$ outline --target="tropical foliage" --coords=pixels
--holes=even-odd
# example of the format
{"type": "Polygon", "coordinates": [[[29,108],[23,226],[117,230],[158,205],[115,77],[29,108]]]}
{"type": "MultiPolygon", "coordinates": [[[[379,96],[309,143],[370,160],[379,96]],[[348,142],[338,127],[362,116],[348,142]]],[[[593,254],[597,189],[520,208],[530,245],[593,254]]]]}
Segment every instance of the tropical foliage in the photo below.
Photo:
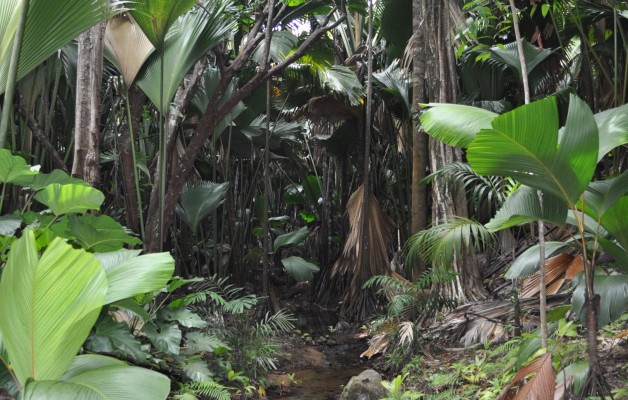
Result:
{"type": "Polygon", "coordinates": [[[625,320],[628,294],[628,236],[624,217],[628,211],[627,19],[625,3],[593,1],[488,1],[333,0],[110,1],[6,0],[0,6],[0,93],[4,96],[0,121],[0,361],[0,392],[23,398],[167,398],[222,398],[263,395],[264,374],[277,367],[283,345],[279,337],[292,332],[292,317],[282,308],[301,292],[304,306],[337,309],[342,322],[369,322],[370,344],[363,357],[383,354],[400,376],[384,384],[391,398],[521,398],[562,389],[584,396],[609,394],[599,357],[599,334],[625,320]],[[507,343],[497,348],[483,347],[473,365],[455,365],[423,380],[431,386],[419,393],[408,391],[428,342],[474,345],[492,338],[507,343]],[[541,347],[545,335],[528,326],[539,296],[560,307],[549,311],[550,346],[541,347]]]}

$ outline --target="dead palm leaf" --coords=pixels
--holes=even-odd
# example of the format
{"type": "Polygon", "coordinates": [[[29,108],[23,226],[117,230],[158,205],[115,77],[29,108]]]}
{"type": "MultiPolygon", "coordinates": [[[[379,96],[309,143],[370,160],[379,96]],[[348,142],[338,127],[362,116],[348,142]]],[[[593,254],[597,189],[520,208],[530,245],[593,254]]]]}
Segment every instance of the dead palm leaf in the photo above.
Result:
{"type": "Polygon", "coordinates": [[[139,26],[128,13],[125,13],[110,19],[107,24],[105,35],[105,46],[108,56],[121,72],[128,88],[132,84],[142,66],[150,54],[154,51],[154,47],[139,26]]]}
{"type": "MultiPolygon", "coordinates": [[[[547,294],[557,294],[566,279],[572,279],[579,272],[583,270],[582,258],[563,253],[545,260],[545,278],[547,286],[546,290],[547,294]]],[[[525,279],[523,285],[520,297],[524,298],[536,296],[540,290],[539,282],[541,278],[538,271],[525,279]]]]}
{"type": "Polygon", "coordinates": [[[343,251],[340,257],[335,263],[332,269],[332,276],[347,276],[350,282],[343,306],[345,310],[353,306],[365,282],[373,276],[390,274],[388,247],[391,240],[391,232],[392,222],[382,211],[376,199],[372,194],[369,203],[369,231],[368,256],[368,270],[362,272],[360,263],[361,255],[360,238],[363,237],[363,225],[361,219],[364,202],[364,187],[360,186],[351,196],[348,202],[346,212],[349,220],[350,230],[343,251]]]}
{"type": "Polygon", "coordinates": [[[498,397],[497,400],[504,400],[508,399],[519,400],[554,400],[556,373],[552,366],[552,358],[550,353],[547,353],[536,360],[520,369],[515,376],[498,397]],[[511,389],[522,382],[531,374],[536,374],[516,393],[515,397],[511,397],[511,389]]]}

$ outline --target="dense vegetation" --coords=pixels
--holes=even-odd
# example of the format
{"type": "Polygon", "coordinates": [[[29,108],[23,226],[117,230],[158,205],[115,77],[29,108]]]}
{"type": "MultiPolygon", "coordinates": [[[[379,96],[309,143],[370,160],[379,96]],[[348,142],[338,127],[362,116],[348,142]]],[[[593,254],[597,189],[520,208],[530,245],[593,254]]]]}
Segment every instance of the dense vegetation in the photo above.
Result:
{"type": "Polygon", "coordinates": [[[625,353],[628,298],[628,45],[628,4],[619,1],[577,0],[491,1],[421,0],[179,0],[4,0],[0,1],[0,92],[3,96],[0,135],[0,395],[29,399],[177,399],[265,397],[266,374],[275,368],[295,322],[281,296],[298,282],[306,282],[310,307],[338,309],[341,321],[367,325],[371,340],[365,358],[379,354],[391,380],[382,382],[392,398],[553,398],[563,392],[576,398],[622,398],[628,373],[625,364],[610,378],[603,357],[618,348],[625,353]],[[472,362],[460,357],[432,372],[428,355],[446,346],[475,349],[472,362]]]}

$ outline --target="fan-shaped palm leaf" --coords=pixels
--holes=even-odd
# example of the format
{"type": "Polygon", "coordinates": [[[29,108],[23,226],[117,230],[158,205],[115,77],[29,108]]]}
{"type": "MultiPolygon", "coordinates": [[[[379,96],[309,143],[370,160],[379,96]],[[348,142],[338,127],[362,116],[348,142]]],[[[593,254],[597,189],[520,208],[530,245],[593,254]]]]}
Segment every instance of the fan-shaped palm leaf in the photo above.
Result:
{"type": "Polygon", "coordinates": [[[174,96],[179,85],[192,66],[202,57],[208,53],[212,48],[225,38],[234,26],[234,19],[224,13],[230,2],[215,2],[206,12],[197,10],[190,12],[178,20],[173,26],[165,40],[163,56],[164,60],[163,105],[160,97],[161,72],[161,56],[157,53],[153,53],[148,59],[144,70],[138,78],[137,83],[161,112],[166,112],[171,101],[174,96]]]}
{"type": "MultiPolygon", "coordinates": [[[[628,305],[628,275],[596,275],[594,282],[594,292],[600,295],[599,311],[597,315],[598,329],[621,316],[625,312],[628,305]]],[[[585,284],[583,280],[577,286],[573,293],[572,304],[574,313],[580,317],[582,321],[586,321],[585,292],[585,284]]]]}
{"type": "Polygon", "coordinates": [[[405,108],[406,115],[411,115],[410,94],[410,84],[411,84],[409,75],[405,69],[399,67],[399,60],[395,59],[385,70],[379,73],[374,73],[375,83],[382,86],[386,91],[402,103],[405,108]]]}
{"type": "Polygon", "coordinates": [[[117,359],[96,355],[82,355],[76,357],[68,370],[59,381],[32,381],[26,385],[22,398],[31,400],[44,399],[56,399],[109,400],[158,400],[167,398],[170,390],[170,381],[165,375],[147,369],[131,366],[117,359]]]}
{"type": "Polygon", "coordinates": [[[593,212],[592,216],[596,217],[596,219],[603,215],[612,207],[613,207],[620,198],[628,193],[628,171],[625,171],[624,173],[617,177],[600,181],[591,182],[585,194],[585,205],[593,212]]]}
{"type": "Polygon", "coordinates": [[[343,66],[334,66],[331,68],[317,71],[321,85],[329,90],[333,93],[342,97],[346,97],[351,105],[355,106],[359,104],[365,93],[364,88],[355,74],[355,73],[348,68],[343,66]]]}
{"type": "Polygon", "coordinates": [[[526,105],[499,116],[492,121],[492,129],[482,130],[468,148],[468,159],[476,172],[483,175],[496,175],[509,176],[525,184],[554,196],[571,207],[588,185],[593,174],[597,160],[598,148],[598,131],[592,113],[585,102],[572,95],[564,133],[558,138],[558,117],[555,99],[549,98],[526,105]]]}
{"type": "Polygon", "coordinates": [[[628,103],[619,107],[611,109],[595,114],[595,119],[598,126],[599,134],[599,149],[598,160],[600,160],[611,150],[618,146],[628,143],[628,103]]]}
{"type": "Polygon", "coordinates": [[[177,213],[193,232],[196,232],[201,221],[220,206],[224,202],[229,184],[225,183],[219,184],[206,181],[201,181],[186,185],[180,196],[180,201],[176,209],[177,213]]]}
{"type": "Polygon", "coordinates": [[[387,248],[391,238],[390,232],[392,224],[389,218],[382,211],[376,198],[371,194],[368,213],[369,221],[368,226],[369,230],[368,235],[369,240],[368,249],[368,254],[364,254],[360,244],[361,239],[364,235],[362,219],[364,204],[364,186],[362,185],[352,194],[346,206],[350,229],[342,254],[336,261],[332,268],[332,275],[348,276],[351,280],[350,287],[345,296],[347,304],[343,306],[347,309],[356,304],[350,304],[359,296],[362,286],[370,277],[380,275],[388,275],[390,271],[388,252],[387,248]],[[368,257],[369,262],[366,264],[370,270],[362,271],[360,261],[362,257],[368,257]]]}
{"type": "Polygon", "coordinates": [[[441,104],[431,103],[423,105],[423,107],[431,107],[421,115],[420,119],[423,129],[433,137],[453,147],[467,147],[476,137],[479,131],[483,129],[489,129],[491,126],[491,121],[496,118],[498,114],[481,108],[454,104],[441,104]]]}
{"type": "MultiPolygon", "coordinates": [[[[273,32],[270,46],[269,59],[273,62],[277,63],[283,61],[287,55],[288,56],[298,43],[297,37],[291,31],[277,31],[273,32]]],[[[252,59],[262,66],[265,60],[263,60],[264,54],[265,42],[261,42],[252,54],[252,59]]]]}
{"type": "MultiPolygon", "coordinates": [[[[495,46],[491,48],[492,56],[501,61],[517,72],[517,76],[521,77],[521,64],[516,41],[505,45],[495,46]]],[[[528,72],[530,72],[553,53],[553,50],[539,48],[524,40],[522,43],[528,72]]]]}
{"type": "MultiPolygon", "coordinates": [[[[73,40],[81,33],[96,24],[105,20],[121,9],[115,10],[124,2],[114,1],[111,5],[109,0],[30,0],[28,14],[20,54],[17,76],[18,81],[53,54],[61,47],[73,40]]],[[[17,20],[21,7],[17,7],[24,1],[8,0],[0,3],[0,79],[0,93],[4,92],[8,74],[8,67],[13,47],[13,41],[17,27],[17,20]]]]}
{"type": "MultiPolygon", "coordinates": [[[[531,275],[537,271],[540,265],[539,247],[538,245],[534,245],[525,250],[512,264],[504,276],[506,279],[513,279],[531,275]]],[[[545,254],[548,258],[558,251],[569,245],[562,242],[545,242],[545,254]]]]}
{"type": "Polygon", "coordinates": [[[177,1],[165,0],[135,0],[131,12],[132,16],[144,32],[146,36],[156,48],[161,48],[171,27],[175,24],[175,21],[194,6],[196,0],[181,0],[177,1]]]}
{"type": "Polygon", "coordinates": [[[148,57],[154,51],[154,47],[136,22],[130,16],[130,14],[123,14],[110,19],[107,24],[104,41],[106,53],[111,61],[116,65],[123,76],[127,87],[132,84],[137,74],[148,57]]]}
{"type": "Polygon", "coordinates": [[[38,256],[34,233],[27,229],[22,237],[13,244],[0,283],[0,329],[3,340],[11,360],[13,369],[21,385],[25,384],[28,379],[45,380],[55,380],[62,376],[88,335],[100,312],[107,289],[107,278],[97,259],[92,255],[82,250],[77,250],[57,237],[42,255],[38,256]]]}
{"type": "Polygon", "coordinates": [[[513,192],[505,201],[503,205],[486,225],[487,229],[494,231],[504,229],[524,223],[529,222],[537,221],[541,219],[560,225],[564,224],[568,213],[568,208],[566,203],[561,199],[551,194],[545,194],[543,197],[543,208],[541,209],[539,198],[536,191],[528,186],[522,185],[513,192]]]}

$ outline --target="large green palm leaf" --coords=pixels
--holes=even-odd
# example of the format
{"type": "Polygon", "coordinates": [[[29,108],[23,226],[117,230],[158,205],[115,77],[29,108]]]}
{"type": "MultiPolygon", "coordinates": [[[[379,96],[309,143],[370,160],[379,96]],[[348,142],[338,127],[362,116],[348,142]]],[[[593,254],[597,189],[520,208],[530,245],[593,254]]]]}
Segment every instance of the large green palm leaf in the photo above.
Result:
{"type": "Polygon", "coordinates": [[[504,229],[528,222],[538,221],[540,219],[551,222],[558,225],[563,225],[568,215],[568,208],[566,203],[561,199],[549,193],[543,196],[543,208],[541,208],[539,198],[536,191],[530,187],[523,185],[513,192],[506,200],[503,205],[497,212],[493,218],[486,224],[486,228],[492,231],[504,229]]]}
{"type": "Polygon", "coordinates": [[[27,229],[23,236],[12,245],[7,264],[4,270],[0,284],[0,330],[16,376],[22,386],[30,378],[38,380],[54,380],[59,378],[70,364],[89,333],[99,314],[107,289],[107,279],[103,270],[94,256],[82,250],[77,250],[57,237],[42,255],[38,256],[34,233],[27,229]]]}
{"type": "MultiPolygon", "coordinates": [[[[30,0],[30,4],[24,33],[17,74],[17,80],[21,79],[50,56],[61,47],[76,38],[79,34],[114,14],[114,10],[123,2],[115,1],[111,5],[109,0],[30,0]]],[[[4,92],[8,75],[8,68],[11,57],[13,42],[17,27],[18,11],[18,5],[23,2],[16,0],[4,0],[0,5],[0,78],[0,93],[4,92]]]]}
{"type": "Polygon", "coordinates": [[[219,184],[206,181],[200,181],[186,186],[180,197],[180,201],[176,208],[177,213],[190,228],[194,232],[196,232],[201,221],[220,206],[225,200],[229,184],[225,183],[219,184]]]}
{"type": "MultiPolygon", "coordinates": [[[[495,46],[490,49],[493,57],[498,60],[504,63],[517,72],[517,76],[521,78],[521,64],[516,41],[505,45],[495,46]]],[[[522,43],[528,73],[529,73],[552,54],[553,50],[539,48],[524,40],[522,43]]]]}
{"type": "Polygon", "coordinates": [[[593,174],[597,160],[599,138],[597,126],[592,113],[585,102],[572,95],[565,128],[561,136],[558,132],[558,115],[555,98],[548,98],[518,108],[495,118],[492,122],[492,129],[481,130],[468,149],[468,159],[474,170],[480,174],[509,176],[529,186],[554,196],[572,207],[588,185],[593,174]]]}
{"type": "Polygon", "coordinates": [[[496,118],[498,114],[481,108],[454,104],[446,104],[430,103],[422,106],[431,108],[424,111],[420,118],[423,129],[435,138],[453,147],[467,147],[476,138],[479,131],[483,129],[487,129],[491,128],[491,121],[496,118]]]}
{"type": "Polygon", "coordinates": [[[628,104],[624,104],[624,105],[595,114],[595,118],[598,125],[600,142],[599,149],[598,160],[600,160],[610,151],[616,147],[628,143],[628,104]]]}
{"type": "Polygon", "coordinates": [[[145,64],[145,69],[137,79],[137,83],[161,112],[166,112],[171,101],[184,77],[195,63],[228,35],[234,25],[234,20],[224,12],[229,2],[218,2],[206,11],[193,11],[180,18],[174,25],[165,40],[163,57],[164,63],[163,104],[160,95],[161,73],[161,55],[155,52],[148,59],[145,64]]]}
{"type": "Polygon", "coordinates": [[[136,0],[130,13],[141,28],[147,37],[156,48],[161,48],[171,27],[172,27],[180,16],[184,14],[194,6],[196,0],[179,0],[175,1],[169,0],[136,0]]]}
{"type": "Polygon", "coordinates": [[[76,399],[87,400],[155,400],[166,399],[169,393],[170,381],[166,376],[147,369],[131,366],[117,359],[98,355],[81,355],[75,357],[67,372],[63,375],[59,381],[34,381],[27,384],[24,391],[23,399],[36,400],[54,399],[59,400],[72,400],[76,399]]]}

